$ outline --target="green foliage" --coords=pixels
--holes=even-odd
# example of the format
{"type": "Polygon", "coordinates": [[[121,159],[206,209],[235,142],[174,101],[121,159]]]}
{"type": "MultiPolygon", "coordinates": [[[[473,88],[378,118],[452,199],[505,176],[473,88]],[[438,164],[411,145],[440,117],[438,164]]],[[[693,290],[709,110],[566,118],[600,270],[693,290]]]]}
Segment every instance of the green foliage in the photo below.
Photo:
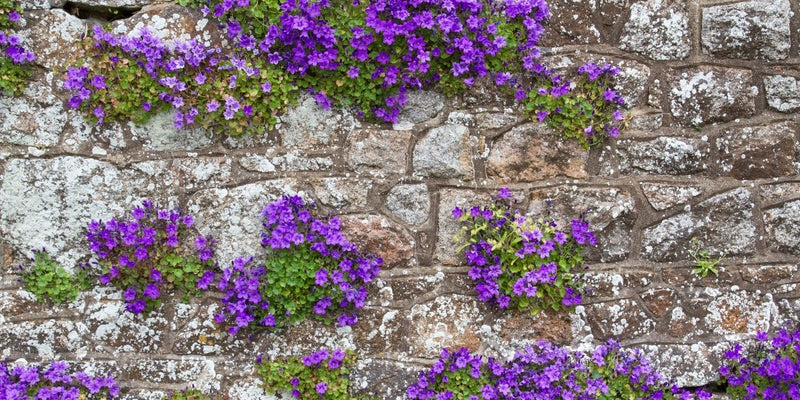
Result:
{"type": "Polygon", "coordinates": [[[698,275],[705,278],[710,271],[715,275],[718,275],[717,264],[722,261],[725,255],[724,253],[717,258],[712,257],[707,249],[704,249],[702,244],[699,238],[695,237],[690,240],[690,247],[688,250],[690,256],[695,263],[695,267],[692,271],[693,274],[698,275]]]}
{"type": "Polygon", "coordinates": [[[44,249],[40,250],[33,250],[33,256],[32,263],[29,268],[19,267],[22,271],[22,281],[26,290],[32,292],[39,302],[49,300],[56,304],[75,300],[79,293],[89,288],[91,280],[89,270],[84,265],[74,274],[67,271],[56,261],[51,259],[48,253],[44,249]]]}
{"type": "Polygon", "coordinates": [[[13,14],[14,19],[18,19],[22,9],[19,3],[15,0],[0,0],[0,34],[3,38],[0,41],[0,94],[9,93],[7,94],[17,95],[21,94],[30,79],[32,74],[31,63],[23,61],[29,56],[32,60],[33,54],[26,51],[18,45],[11,44],[10,40],[13,36],[10,32],[15,28],[16,23],[11,17],[13,14]],[[15,63],[6,51],[11,49],[20,56],[20,62],[15,63]]]}
{"type": "Polygon", "coordinates": [[[9,58],[0,56],[0,94],[5,92],[14,95],[20,95],[29,81],[32,75],[32,71],[29,65],[25,64],[14,64],[9,58]]]}
{"type": "Polygon", "coordinates": [[[168,399],[173,400],[213,400],[214,398],[210,394],[206,394],[201,391],[197,389],[188,389],[183,391],[169,393],[168,395],[163,398],[164,400],[168,399]]]}
{"type": "Polygon", "coordinates": [[[304,399],[346,400],[365,398],[352,392],[349,377],[349,368],[355,361],[355,353],[338,350],[331,352],[323,350],[302,358],[295,356],[257,363],[257,374],[263,379],[265,392],[276,393],[290,392],[293,398],[304,399]]]}

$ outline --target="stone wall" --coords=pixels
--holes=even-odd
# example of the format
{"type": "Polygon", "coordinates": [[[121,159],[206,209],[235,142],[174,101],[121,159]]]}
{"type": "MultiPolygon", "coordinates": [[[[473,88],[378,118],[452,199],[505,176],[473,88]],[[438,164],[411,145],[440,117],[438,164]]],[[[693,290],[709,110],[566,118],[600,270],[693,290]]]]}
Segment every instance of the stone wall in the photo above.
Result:
{"type": "MultiPolygon", "coordinates": [[[[354,349],[360,357],[354,376],[357,387],[386,399],[402,397],[406,383],[444,347],[464,346],[490,355],[508,356],[517,348],[542,338],[584,349],[613,337],[650,353],[660,369],[686,387],[715,381],[715,370],[727,342],[778,329],[785,320],[800,320],[800,176],[800,67],[800,4],[795,0],[552,0],[543,56],[554,66],[565,69],[587,60],[610,61],[623,69],[619,86],[630,102],[632,119],[620,138],[590,152],[558,139],[542,125],[526,120],[511,101],[480,85],[454,99],[430,92],[411,93],[409,106],[395,125],[371,125],[343,111],[322,111],[309,97],[281,118],[277,129],[262,136],[238,139],[215,136],[201,130],[174,131],[166,114],[141,127],[123,123],[97,129],[65,105],[62,69],[91,22],[68,13],[62,0],[27,1],[21,35],[39,57],[34,80],[21,98],[0,97],[0,355],[11,361],[71,360],[97,373],[113,372],[130,398],[158,398],[163,392],[193,386],[225,392],[235,399],[262,398],[252,371],[256,355],[304,354],[322,346],[354,349]],[[233,339],[210,322],[217,305],[213,296],[182,304],[176,298],[146,319],[122,311],[119,292],[98,287],[60,308],[38,302],[17,283],[17,265],[25,261],[31,248],[44,247],[69,269],[89,257],[81,232],[89,220],[117,216],[145,198],[186,209],[197,217],[199,231],[219,238],[219,263],[260,251],[258,211],[268,202],[288,193],[300,193],[341,217],[352,239],[387,261],[356,326],[338,329],[308,322],[277,333],[256,332],[233,339]],[[544,199],[553,199],[557,218],[573,217],[587,208],[600,243],[589,255],[588,283],[595,291],[574,313],[530,316],[498,311],[477,301],[452,237],[457,228],[449,213],[455,207],[485,201],[500,187],[510,186],[528,211],[540,211],[544,199]],[[699,237],[713,255],[726,253],[719,276],[695,277],[687,251],[691,237],[699,237]]],[[[119,34],[149,26],[166,38],[198,37],[210,42],[219,37],[214,25],[196,13],[172,4],[149,4],[149,0],[77,0],[70,7],[104,4],[138,10],[131,17],[111,23],[119,34]]]]}

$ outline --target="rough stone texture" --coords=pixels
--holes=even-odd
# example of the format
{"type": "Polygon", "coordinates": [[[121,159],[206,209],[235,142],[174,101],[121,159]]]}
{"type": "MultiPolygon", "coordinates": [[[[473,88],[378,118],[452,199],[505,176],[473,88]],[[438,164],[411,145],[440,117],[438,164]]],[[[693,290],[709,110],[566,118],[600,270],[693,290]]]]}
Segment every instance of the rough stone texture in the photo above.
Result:
{"type": "Polygon", "coordinates": [[[703,9],[701,35],[704,52],[722,58],[781,60],[788,57],[789,50],[791,46],[790,33],[790,20],[792,13],[789,0],[756,0],[745,2],[708,7],[703,9]]]}
{"type": "Polygon", "coordinates": [[[800,192],[800,182],[784,182],[786,183],[766,184],[762,185],[761,188],[760,195],[763,200],[768,202],[795,196],[800,192]]]}
{"type": "Polygon", "coordinates": [[[49,74],[44,82],[40,81],[32,82],[25,90],[24,95],[19,97],[0,96],[0,142],[10,144],[43,148],[51,147],[57,145],[67,119],[64,109],[65,105],[52,91],[53,75],[49,74]]]}
{"type": "Polygon", "coordinates": [[[354,179],[331,177],[333,178],[321,178],[312,182],[313,189],[322,205],[333,208],[336,213],[348,210],[357,210],[367,208],[368,195],[372,185],[364,183],[354,179]]]}
{"type": "Polygon", "coordinates": [[[695,186],[679,185],[675,185],[653,182],[642,182],[640,185],[645,196],[655,210],[662,211],[676,205],[685,203],[691,199],[702,194],[703,192],[702,188],[695,186]]]}
{"type": "Polygon", "coordinates": [[[689,28],[686,0],[646,0],[633,3],[630,8],[630,18],[625,24],[620,42],[620,49],[637,53],[654,60],[678,60],[686,58],[689,54],[691,47],[691,34],[689,28]]]}
{"type": "Polygon", "coordinates": [[[348,147],[345,155],[347,164],[350,169],[357,172],[380,175],[391,174],[405,174],[408,160],[407,149],[411,139],[411,133],[407,131],[375,130],[355,130],[348,135],[348,147]]]}
{"type": "Polygon", "coordinates": [[[209,146],[212,142],[212,134],[202,129],[176,129],[174,125],[174,116],[170,113],[162,113],[154,116],[145,123],[138,126],[130,124],[133,137],[138,140],[144,142],[146,147],[156,151],[194,150],[203,148],[209,146]]]}
{"type": "Polygon", "coordinates": [[[120,170],[111,164],[87,158],[65,156],[49,159],[15,159],[9,160],[2,175],[2,184],[0,192],[0,228],[4,233],[4,238],[17,252],[26,253],[32,248],[45,248],[68,269],[74,268],[77,261],[87,256],[82,229],[92,220],[106,220],[124,213],[130,205],[138,203],[148,195],[143,177],[130,171],[120,170]]]}
{"type": "Polygon", "coordinates": [[[800,254],[800,201],[791,201],[775,208],[769,209],[764,212],[764,218],[766,230],[768,234],[770,245],[773,249],[795,255],[800,254]]]}
{"type": "Polygon", "coordinates": [[[551,17],[547,24],[553,24],[553,29],[546,29],[541,41],[543,46],[552,47],[567,44],[574,44],[579,43],[583,44],[598,43],[601,38],[600,32],[597,28],[592,20],[593,14],[596,10],[596,1],[589,2],[569,0],[556,0],[547,2],[550,12],[551,17]]]}
{"type": "Polygon", "coordinates": [[[110,27],[112,33],[119,35],[137,36],[145,28],[154,36],[168,43],[179,41],[185,42],[194,39],[207,46],[220,45],[223,35],[217,25],[209,20],[202,17],[202,13],[198,10],[182,7],[176,4],[162,3],[147,8],[129,18],[111,22],[110,27]]]}
{"type": "Polygon", "coordinates": [[[66,64],[74,62],[81,54],[79,47],[80,40],[89,28],[85,21],[79,19],[61,9],[31,11],[24,14],[26,24],[24,29],[19,32],[23,44],[27,48],[35,51],[36,62],[50,69],[55,70],[63,68],[66,64]]]}
{"type": "Polygon", "coordinates": [[[741,188],[716,195],[691,207],[687,206],[685,211],[667,218],[644,230],[642,256],[653,261],[671,261],[686,258],[689,238],[698,237],[710,253],[715,254],[725,253],[732,256],[753,254],[754,248],[755,228],[753,218],[753,209],[754,205],[750,199],[750,192],[746,189],[741,188]]]}
{"type": "Polygon", "coordinates": [[[800,107],[800,83],[797,78],[791,76],[773,75],[768,75],[763,78],[766,98],[768,106],[774,110],[787,113],[797,111],[800,107]]]}
{"type": "Polygon", "coordinates": [[[413,152],[413,171],[416,176],[440,178],[455,178],[463,180],[472,180],[474,172],[472,157],[472,150],[470,144],[469,129],[462,125],[444,125],[444,126],[432,129],[422,138],[417,143],[413,152]]]}
{"type": "Polygon", "coordinates": [[[311,96],[305,95],[299,99],[299,105],[288,110],[285,115],[280,117],[282,140],[283,146],[307,149],[322,149],[335,143],[337,132],[348,132],[360,126],[353,116],[346,112],[326,110],[322,109],[311,96]]]}
{"type": "Polygon", "coordinates": [[[794,164],[796,160],[795,153],[797,145],[796,135],[798,131],[798,125],[791,123],[780,123],[764,126],[736,128],[727,130],[723,136],[717,140],[717,147],[719,155],[719,164],[722,172],[738,179],[750,179],[773,178],[795,175],[797,170],[794,164]]]}
{"type": "Polygon", "coordinates": [[[600,338],[615,338],[619,340],[628,338],[645,336],[651,333],[655,330],[655,322],[649,318],[642,308],[634,301],[627,299],[623,299],[607,303],[599,303],[586,305],[586,319],[595,337],[600,338]]]}
{"type": "Polygon", "coordinates": [[[435,254],[435,258],[440,262],[446,265],[450,265],[464,263],[463,259],[461,254],[457,252],[457,245],[453,238],[460,232],[460,224],[452,217],[452,211],[455,207],[468,208],[477,205],[486,205],[490,204],[490,195],[486,193],[478,193],[466,190],[445,189],[440,191],[440,195],[438,215],[438,234],[435,254]]]}
{"type": "Polygon", "coordinates": [[[707,160],[710,151],[709,144],[701,139],[696,139],[672,137],[659,137],[651,140],[641,141],[622,140],[618,143],[619,171],[623,174],[651,174],[674,175],[684,175],[703,172],[708,169],[707,160]]]}
{"type": "Polygon", "coordinates": [[[660,345],[645,345],[639,346],[650,360],[654,360],[654,364],[659,366],[659,371],[665,376],[674,377],[676,385],[683,387],[697,387],[716,380],[719,376],[717,372],[718,364],[712,360],[720,360],[723,353],[729,349],[730,345],[726,343],[709,344],[701,343],[660,345]]]}
{"type": "Polygon", "coordinates": [[[395,267],[411,267],[414,263],[412,258],[415,245],[413,237],[400,225],[381,215],[366,215],[354,214],[340,217],[345,234],[353,243],[357,245],[360,251],[367,253],[373,253],[382,257],[384,262],[384,269],[395,267]]]}
{"type": "Polygon", "coordinates": [[[334,159],[330,156],[326,155],[306,155],[302,152],[297,151],[281,152],[274,148],[269,148],[262,154],[248,154],[239,160],[241,167],[248,171],[263,173],[288,172],[315,171],[326,171],[332,169],[335,163],[334,159]]]}
{"type": "Polygon", "coordinates": [[[487,176],[500,183],[507,183],[526,182],[562,176],[573,178],[582,178],[587,176],[586,169],[586,154],[575,141],[566,142],[553,135],[552,131],[543,124],[535,123],[516,127],[502,136],[492,147],[486,162],[487,176]]]}
{"type": "Polygon", "coordinates": [[[408,122],[412,125],[421,123],[429,120],[437,116],[444,106],[444,96],[438,93],[429,91],[415,91],[408,94],[406,105],[399,115],[397,124],[401,125],[408,122]]]}
{"type": "Polygon", "coordinates": [[[606,262],[625,259],[628,255],[631,242],[629,233],[636,218],[633,199],[628,191],[618,189],[584,188],[579,188],[574,187],[559,187],[554,190],[535,191],[531,193],[531,203],[528,211],[528,215],[539,218],[547,211],[546,200],[552,201],[553,206],[548,209],[560,228],[568,231],[571,219],[577,219],[582,213],[586,213],[586,217],[597,238],[598,246],[587,251],[590,259],[606,262]]]}
{"type": "Polygon", "coordinates": [[[751,71],[742,69],[700,66],[673,73],[670,77],[669,107],[676,123],[686,127],[696,127],[715,122],[725,122],[740,118],[752,116],[755,111],[755,98],[759,91],[753,84],[753,75],[751,71]]]}
{"type": "Polygon", "coordinates": [[[385,205],[390,212],[402,221],[410,225],[420,225],[426,221],[428,217],[431,205],[429,196],[429,192],[425,184],[402,184],[393,187],[387,195],[385,205]]]}

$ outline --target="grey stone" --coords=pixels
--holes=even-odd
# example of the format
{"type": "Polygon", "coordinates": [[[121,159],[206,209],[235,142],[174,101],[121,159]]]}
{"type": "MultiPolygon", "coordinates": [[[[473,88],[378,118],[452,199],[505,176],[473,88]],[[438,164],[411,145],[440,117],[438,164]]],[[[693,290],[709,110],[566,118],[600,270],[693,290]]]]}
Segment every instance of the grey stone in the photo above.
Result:
{"type": "Polygon", "coordinates": [[[221,266],[228,266],[238,256],[258,255],[262,252],[260,231],[262,230],[261,211],[269,202],[274,201],[285,195],[302,195],[306,201],[311,199],[296,181],[289,179],[278,179],[228,188],[215,188],[199,191],[190,198],[187,207],[188,211],[196,217],[196,225],[201,235],[212,235],[216,240],[217,259],[221,266]]]}
{"type": "Polygon", "coordinates": [[[596,2],[565,0],[552,0],[547,2],[550,13],[550,18],[547,22],[541,41],[542,46],[551,47],[576,44],[592,44],[599,43],[601,38],[600,32],[591,19],[596,12],[596,2]]]}
{"type": "Polygon", "coordinates": [[[158,2],[158,0],[76,0],[78,1],[71,2],[77,6],[89,8],[106,7],[113,8],[132,9],[141,8],[158,2]]]}
{"type": "Polygon", "coordinates": [[[28,12],[24,14],[26,25],[18,33],[25,48],[32,50],[36,56],[36,63],[52,70],[61,70],[75,60],[82,54],[79,43],[89,28],[86,22],[60,9],[53,9],[49,10],[40,10],[28,12]]]}
{"type": "Polygon", "coordinates": [[[377,175],[385,175],[406,174],[407,154],[412,135],[410,131],[374,130],[356,130],[348,133],[345,160],[347,165],[351,170],[361,173],[367,173],[377,175]]]}
{"type": "Polygon", "coordinates": [[[599,260],[603,262],[618,261],[627,258],[630,250],[631,240],[630,233],[633,227],[637,214],[634,200],[629,192],[613,188],[580,188],[573,186],[561,186],[553,189],[540,190],[531,192],[531,201],[527,214],[535,219],[542,217],[549,211],[551,216],[556,222],[558,227],[568,232],[571,220],[576,219],[584,213],[597,239],[597,247],[588,247],[586,253],[591,260],[599,260]],[[547,202],[552,204],[548,209],[547,202]]]}
{"type": "Polygon", "coordinates": [[[131,17],[110,22],[110,31],[117,35],[137,36],[145,27],[150,34],[169,44],[179,41],[187,42],[193,39],[207,46],[220,46],[224,36],[217,24],[203,17],[200,10],[169,3],[163,3],[150,6],[135,14],[131,17]]]}
{"type": "Polygon", "coordinates": [[[738,179],[750,179],[773,178],[795,175],[797,171],[794,165],[797,142],[796,137],[798,126],[792,123],[781,122],[764,126],[733,128],[729,129],[717,140],[718,158],[721,172],[738,179]]]}
{"type": "MultiPolygon", "coordinates": [[[[50,159],[13,159],[8,161],[1,180],[0,201],[0,229],[5,240],[18,252],[25,254],[32,248],[45,248],[67,269],[73,269],[78,261],[88,256],[83,230],[90,221],[100,219],[105,220],[121,215],[150,194],[147,190],[148,184],[142,174],[118,169],[112,164],[88,158],[64,156],[50,159]]],[[[151,200],[159,201],[164,199],[155,198],[151,200]]]]}
{"type": "Polygon", "coordinates": [[[764,211],[764,216],[765,228],[768,235],[770,247],[779,251],[795,255],[800,255],[800,200],[795,200],[764,211]]]}
{"type": "Polygon", "coordinates": [[[26,88],[22,96],[0,96],[0,143],[44,148],[56,146],[67,121],[63,101],[56,97],[52,89],[53,74],[47,74],[45,81],[39,80],[32,81],[26,88]]]}
{"type": "Polygon", "coordinates": [[[349,112],[342,110],[335,111],[322,109],[311,96],[303,95],[299,100],[299,105],[290,109],[280,117],[280,131],[283,146],[305,149],[325,149],[336,144],[338,133],[349,132],[361,125],[349,112]]]}
{"type": "Polygon", "coordinates": [[[587,176],[586,168],[587,154],[576,141],[564,141],[558,137],[542,123],[532,123],[516,127],[506,133],[492,145],[486,162],[487,176],[495,181],[503,183],[534,181],[561,176],[576,178],[583,178],[587,176]]]}
{"type": "Polygon", "coordinates": [[[712,360],[722,359],[724,352],[730,349],[729,342],[715,343],[698,342],[690,344],[655,344],[639,346],[655,368],[667,379],[674,380],[679,387],[699,387],[719,380],[718,367],[712,360]]]}
{"type": "Polygon", "coordinates": [[[755,228],[753,220],[754,205],[750,199],[750,192],[742,187],[712,197],[673,216],[667,218],[645,229],[643,233],[642,256],[652,261],[671,261],[688,259],[689,240],[697,236],[712,255],[727,254],[731,256],[743,256],[752,254],[755,250],[755,228]]]}
{"type": "Polygon", "coordinates": [[[474,172],[469,132],[468,128],[462,125],[445,125],[429,130],[426,135],[417,142],[413,152],[413,170],[415,175],[424,177],[441,178],[455,178],[463,180],[472,180],[474,172]]]}
{"type": "Polygon", "coordinates": [[[485,206],[491,204],[491,196],[488,194],[466,190],[450,189],[442,189],[439,194],[440,196],[438,213],[437,217],[438,225],[438,231],[437,240],[434,257],[440,262],[446,265],[451,265],[465,263],[463,259],[463,255],[456,250],[462,243],[456,241],[455,237],[460,231],[461,227],[458,221],[453,218],[452,212],[455,207],[459,207],[463,209],[468,209],[474,206],[485,206]]]}
{"type": "Polygon", "coordinates": [[[168,151],[195,150],[210,146],[213,142],[213,135],[209,132],[200,128],[188,129],[176,129],[174,125],[174,118],[172,113],[161,113],[155,115],[142,125],[137,126],[131,123],[130,125],[132,134],[135,139],[143,141],[148,148],[157,151],[168,151]]]}
{"type": "Polygon", "coordinates": [[[753,75],[751,71],[741,69],[701,66],[685,70],[679,74],[675,73],[671,75],[668,83],[671,88],[669,95],[669,106],[673,116],[678,124],[688,127],[692,126],[696,127],[714,122],[725,122],[740,118],[745,118],[751,116],[755,113],[755,98],[758,93],[757,87],[753,86],[753,75]]]}
{"type": "Polygon", "coordinates": [[[412,91],[407,94],[407,101],[403,109],[398,116],[398,123],[408,122],[412,124],[416,124],[424,122],[436,117],[439,112],[444,108],[444,98],[442,94],[429,91],[412,91]]]}
{"type": "Polygon", "coordinates": [[[797,111],[800,107],[800,82],[796,77],[777,75],[768,75],[763,78],[764,83],[766,99],[769,107],[777,111],[787,113],[797,111]]]}
{"type": "Polygon", "coordinates": [[[417,226],[423,223],[427,220],[431,205],[427,185],[423,184],[401,184],[392,188],[387,195],[385,204],[388,210],[395,216],[407,224],[417,226]]]}
{"type": "Polygon", "coordinates": [[[352,243],[358,246],[359,252],[367,254],[372,253],[381,257],[384,262],[382,269],[387,270],[396,267],[407,268],[415,266],[414,253],[415,241],[406,228],[382,215],[358,214],[349,214],[340,217],[343,232],[352,243]]]}
{"type": "Polygon", "coordinates": [[[703,51],[718,58],[782,60],[787,58],[791,46],[790,33],[790,21],[792,14],[789,0],[754,0],[744,2],[707,7],[703,9],[701,33],[703,51]]]}
{"type": "Polygon", "coordinates": [[[761,185],[760,195],[763,200],[769,202],[781,199],[786,199],[794,196],[800,193],[800,182],[784,182],[786,183],[767,184],[761,185]]]}
{"type": "Polygon", "coordinates": [[[315,171],[324,171],[329,170],[333,167],[335,163],[332,156],[324,155],[317,156],[308,154],[303,151],[292,151],[283,153],[273,148],[269,148],[262,154],[254,154],[248,153],[239,160],[241,167],[248,171],[263,173],[288,172],[315,171]]]}
{"type": "Polygon", "coordinates": [[[176,193],[186,190],[192,191],[203,188],[225,186],[233,184],[232,169],[232,159],[225,157],[215,158],[195,158],[149,161],[132,164],[131,169],[140,172],[149,177],[155,183],[147,188],[151,191],[164,191],[176,193]]]}
{"type": "Polygon", "coordinates": [[[681,185],[653,182],[642,182],[640,185],[645,196],[654,209],[661,211],[665,210],[676,205],[685,203],[696,196],[703,194],[703,187],[688,185],[681,185]]]}
{"type": "Polygon", "coordinates": [[[655,331],[656,326],[655,322],[649,317],[638,303],[631,299],[618,299],[612,302],[588,304],[585,306],[587,317],[587,321],[591,327],[592,332],[595,337],[602,338],[614,338],[621,341],[649,335],[655,331]]]}
{"type": "Polygon", "coordinates": [[[645,141],[639,141],[623,140],[618,142],[619,169],[622,174],[656,174],[683,175],[701,172],[707,170],[706,160],[710,152],[710,147],[707,142],[700,139],[692,139],[672,137],[658,137],[658,138],[645,141]]]}
{"type": "Polygon", "coordinates": [[[685,0],[643,0],[630,5],[630,19],[625,23],[620,41],[620,48],[624,50],[634,52],[654,60],[680,60],[687,57],[691,48],[691,36],[688,24],[689,18],[685,0]]]}
{"type": "Polygon", "coordinates": [[[369,181],[335,177],[315,179],[311,182],[317,197],[321,204],[335,209],[335,213],[355,209],[360,210],[367,207],[368,195],[373,183],[369,181]]]}

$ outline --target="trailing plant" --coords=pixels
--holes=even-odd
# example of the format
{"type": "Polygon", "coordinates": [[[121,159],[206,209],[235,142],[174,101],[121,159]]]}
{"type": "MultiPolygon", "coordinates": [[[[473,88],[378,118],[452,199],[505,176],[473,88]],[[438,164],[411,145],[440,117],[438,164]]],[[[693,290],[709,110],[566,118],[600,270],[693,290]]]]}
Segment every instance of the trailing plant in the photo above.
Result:
{"type": "Polygon", "coordinates": [[[145,30],[133,37],[115,36],[97,27],[84,47],[89,58],[68,69],[65,87],[73,93],[68,105],[81,110],[91,121],[128,120],[141,123],[158,111],[173,110],[176,128],[198,125],[235,135],[260,131],[276,122],[275,115],[295,103],[299,94],[309,92],[324,109],[335,105],[355,110],[357,114],[395,122],[410,90],[437,87],[447,94],[458,93],[480,79],[486,79],[528,104],[530,111],[568,137],[577,137],[584,146],[599,144],[605,136],[616,136],[621,112],[612,106],[625,103],[610,87],[610,76],[619,71],[611,67],[585,66],[578,70],[585,75],[574,84],[551,72],[541,63],[537,45],[550,10],[544,0],[453,2],[448,0],[412,1],[371,0],[363,2],[345,0],[321,1],[181,0],[182,4],[200,8],[206,16],[218,19],[231,45],[225,48],[206,47],[195,41],[166,45],[145,30]]]}
{"type": "Polygon", "coordinates": [[[105,285],[111,284],[123,291],[123,296],[128,311],[137,314],[151,311],[161,304],[162,293],[172,290],[182,293],[184,301],[198,292],[197,285],[203,274],[215,268],[213,246],[214,242],[212,238],[192,234],[191,229],[194,224],[194,218],[178,209],[157,209],[150,201],[144,200],[141,206],[134,207],[128,219],[101,221],[90,221],[86,235],[91,252],[95,255],[102,270],[98,280],[105,285]]]}
{"type": "Polygon", "coordinates": [[[32,250],[33,256],[30,267],[26,268],[20,265],[21,279],[25,289],[33,293],[39,301],[49,300],[56,304],[75,300],[79,293],[89,288],[91,279],[88,265],[80,265],[76,273],[72,273],[63,268],[58,262],[50,258],[44,248],[40,250],[32,250]]]}
{"type": "Polygon", "coordinates": [[[714,275],[718,275],[717,264],[721,262],[725,255],[724,253],[717,258],[712,257],[707,249],[704,249],[702,244],[699,238],[695,237],[690,240],[690,247],[688,250],[690,256],[693,260],[695,264],[695,267],[692,271],[693,274],[698,275],[705,278],[709,272],[713,273],[714,275]]]}
{"type": "Polygon", "coordinates": [[[0,364],[0,393],[4,399],[58,399],[67,400],[90,399],[105,399],[119,397],[120,389],[113,377],[109,375],[105,377],[93,377],[82,371],[69,374],[67,363],[58,361],[52,363],[45,368],[38,366],[10,366],[3,360],[0,364]]]}
{"type": "Polygon", "coordinates": [[[478,299],[504,309],[509,307],[534,314],[545,309],[559,310],[571,308],[581,303],[582,283],[575,274],[584,269],[582,252],[587,245],[596,246],[596,239],[583,215],[578,219],[572,220],[570,232],[557,230],[556,222],[546,217],[537,219],[529,218],[515,208],[516,200],[512,200],[511,193],[507,188],[502,188],[490,206],[474,206],[467,210],[456,207],[452,213],[462,226],[456,239],[462,246],[467,264],[471,267],[469,276],[475,284],[478,299]]]}
{"type": "MultiPolygon", "coordinates": [[[[278,328],[305,320],[310,317],[329,323],[336,319],[339,325],[352,325],[357,319],[354,311],[364,306],[368,292],[364,285],[376,278],[383,260],[373,254],[363,255],[343,236],[339,218],[318,218],[313,204],[304,202],[300,196],[284,196],[283,198],[267,205],[262,212],[264,219],[261,245],[267,250],[262,263],[256,263],[253,257],[240,257],[221,273],[216,287],[224,292],[221,311],[215,316],[215,323],[229,325],[228,331],[233,336],[243,327],[261,327],[278,328]]],[[[214,274],[208,271],[197,285],[202,289],[207,289],[215,279],[214,274]]]]}
{"type": "Polygon", "coordinates": [[[32,64],[35,60],[35,55],[22,46],[20,38],[10,33],[19,21],[22,8],[15,0],[0,0],[0,93],[20,94],[32,75],[32,64]]]}
{"type": "Polygon", "coordinates": [[[757,342],[753,345],[745,347],[738,343],[732,345],[730,349],[724,353],[724,364],[720,367],[719,372],[727,384],[727,392],[734,399],[800,399],[800,331],[796,324],[780,330],[771,340],[765,332],[757,332],[756,337],[757,342]]]}
{"type": "Polygon", "coordinates": [[[331,351],[322,349],[319,351],[301,358],[296,356],[268,361],[263,361],[259,356],[257,367],[257,373],[264,382],[264,390],[270,393],[290,392],[293,398],[306,399],[316,399],[347,400],[361,397],[351,392],[350,382],[348,378],[349,368],[354,361],[355,354],[338,349],[331,351]]]}
{"type": "Polygon", "coordinates": [[[420,371],[418,381],[407,388],[409,399],[467,399],[471,400],[530,399],[692,399],[709,399],[711,394],[701,390],[694,393],[678,388],[659,375],[640,352],[622,349],[617,342],[611,341],[599,347],[590,356],[542,341],[516,353],[512,360],[504,363],[493,359],[471,354],[464,347],[455,353],[444,349],[441,357],[429,370],[420,371]]]}

